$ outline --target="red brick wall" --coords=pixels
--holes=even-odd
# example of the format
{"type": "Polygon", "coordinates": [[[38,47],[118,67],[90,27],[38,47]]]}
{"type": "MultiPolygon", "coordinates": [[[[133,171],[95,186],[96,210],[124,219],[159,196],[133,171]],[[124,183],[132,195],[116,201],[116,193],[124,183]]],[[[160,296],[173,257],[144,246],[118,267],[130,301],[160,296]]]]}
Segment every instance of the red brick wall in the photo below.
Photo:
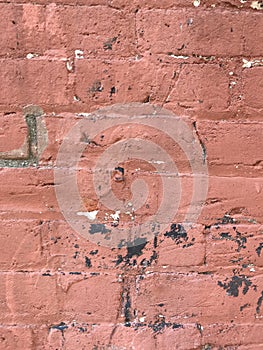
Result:
{"type": "MultiPolygon", "coordinates": [[[[0,167],[1,186],[0,207],[0,349],[91,349],[140,349],[263,350],[263,210],[263,121],[262,117],[263,105],[263,5],[261,1],[211,0],[190,1],[186,0],[55,0],[19,1],[0,1],[1,20],[0,25],[0,167]],[[160,106],[187,122],[202,146],[209,177],[208,191],[200,216],[191,229],[185,229],[181,220],[172,220],[164,232],[134,248],[98,245],[72,229],[61,212],[55,190],[60,184],[53,179],[57,156],[62,142],[75,123],[100,108],[118,103],[126,105],[132,102],[140,102],[139,108],[147,110],[149,104],[160,106]]],[[[85,194],[84,205],[86,211],[102,209],[91,185],[91,163],[109,145],[129,137],[118,127],[105,134],[104,144],[100,139],[87,140],[88,149],[79,181],[85,194]]],[[[161,190],[156,186],[151,167],[144,166],[144,174],[153,193],[148,196],[150,205],[142,209],[135,220],[147,220],[161,190]]],[[[190,186],[186,179],[182,187],[182,213],[189,204],[190,186]]],[[[121,178],[121,186],[114,184],[117,196],[127,192],[121,178]]],[[[177,154],[176,145],[167,141],[168,153],[177,154]]],[[[185,169],[184,160],[178,152],[177,163],[185,169]]],[[[155,136],[147,128],[143,131],[153,140],[155,136]]],[[[127,165],[129,175],[135,164],[127,165]]]]}

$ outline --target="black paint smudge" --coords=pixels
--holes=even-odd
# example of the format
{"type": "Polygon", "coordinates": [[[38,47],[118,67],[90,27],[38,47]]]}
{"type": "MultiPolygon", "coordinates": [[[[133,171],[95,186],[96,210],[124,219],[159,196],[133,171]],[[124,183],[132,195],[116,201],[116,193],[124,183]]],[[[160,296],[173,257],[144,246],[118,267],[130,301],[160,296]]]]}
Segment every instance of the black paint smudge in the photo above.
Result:
{"type": "Polygon", "coordinates": [[[218,281],[218,285],[224,289],[226,290],[227,294],[231,296],[238,297],[239,293],[239,288],[242,288],[243,286],[242,293],[245,295],[248,291],[251,286],[254,290],[256,290],[256,286],[254,285],[252,285],[252,283],[247,277],[243,275],[237,276],[236,275],[232,277],[231,280],[227,279],[226,279],[224,283],[220,281],[218,281]]]}

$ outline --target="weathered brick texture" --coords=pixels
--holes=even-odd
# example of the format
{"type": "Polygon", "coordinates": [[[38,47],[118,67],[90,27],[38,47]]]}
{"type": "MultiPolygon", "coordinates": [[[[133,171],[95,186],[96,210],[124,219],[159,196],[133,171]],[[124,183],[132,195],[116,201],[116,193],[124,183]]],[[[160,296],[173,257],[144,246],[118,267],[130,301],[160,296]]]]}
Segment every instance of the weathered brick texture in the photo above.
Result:
{"type": "MultiPolygon", "coordinates": [[[[213,0],[38,0],[34,1],[0,0],[0,183],[0,350],[70,350],[74,349],[97,350],[150,350],[154,349],[207,350],[263,350],[263,210],[263,43],[263,1],[213,0]],[[174,219],[161,218],[160,224],[166,223],[168,228],[149,241],[143,241],[135,247],[106,247],[83,237],[70,226],[61,211],[55,191],[62,183],[56,183],[54,173],[58,167],[57,158],[63,142],[76,123],[84,118],[90,118],[97,109],[117,104],[137,103],[144,105],[147,112],[154,105],[165,108],[186,122],[195,135],[202,149],[203,161],[207,166],[209,179],[207,195],[197,222],[187,229],[182,224],[184,215],[192,200],[193,180],[189,161],[178,145],[166,135],[156,133],[146,126],[133,130],[119,126],[108,129],[91,140],[84,132],[82,140],[87,146],[80,159],[77,180],[83,202],[83,211],[91,212],[98,210],[100,219],[107,221],[112,214],[99,200],[93,185],[96,164],[106,149],[132,137],[162,143],[181,175],[181,201],[174,219]]],[[[115,196],[130,198],[132,182],[141,177],[148,185],[148,202],[137,211],[136,221],[144,223],[158,210],[163,195],[161,175],[155,172],[154,164],[129,160],[126,169],[124,185],[120,168],[115,175],[120,177],[112,184],[115,196]]],[[[176,181],[178,174],[171,172],[167,174],[164,165],[161,171],[176,181]]],[[[63,156],[70,158],[76,149],[68,147],[63,156]]],[[[129,230],[128,218],[123,215],[120,223],[129,230]]],[[[112,171],[110,159],[101,170],[112,171]]],[[[171,203],[177,199],[171,189],[171,203]]],[[[196,199],[195,208],[201,205],[196,199]]]]}

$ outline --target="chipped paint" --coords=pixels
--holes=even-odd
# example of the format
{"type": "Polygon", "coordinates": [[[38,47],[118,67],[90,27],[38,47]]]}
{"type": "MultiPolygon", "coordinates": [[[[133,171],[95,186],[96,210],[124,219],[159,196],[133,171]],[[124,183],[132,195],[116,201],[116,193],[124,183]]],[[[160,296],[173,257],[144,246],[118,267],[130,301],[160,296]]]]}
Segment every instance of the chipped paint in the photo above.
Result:
{"type": "Polygon", "coordinates": [[[77,215],[81,216],[85,216],[86,217],[90,220],[93,221],[95,220],[97,215],[99,211],[97,210],[89,212],[77,212],[77,215]]]}
{"type": "Polygon", "coordinates": [[[200,0],[194,0],[193,3],[194,6],[197,7],[200,5],[200,0]]]}
{"type": "Polygon", "coordinates": [[[75,58],[78,59],[83,59],[84,58],[83,54],[85,53],[81,50],[77,49],[76,51],[75,49],[75,58]]]}
{"type": "Polygon", "coordinates": [[[252,9],[261,10],[263,10],[263,2],[261,1],[252,1],[251,5],[250,5],[252,9]]]}
{"type": "Polygon", "coordinates": [[[254,60],[249,61],[249,60],[243,58],[243,60],[242,58],[243,63],[242,67],[245,68],[250,68],[256,66],[262,66],[263,64],[263,59],[261,60],[256,59],[254,60]]]}

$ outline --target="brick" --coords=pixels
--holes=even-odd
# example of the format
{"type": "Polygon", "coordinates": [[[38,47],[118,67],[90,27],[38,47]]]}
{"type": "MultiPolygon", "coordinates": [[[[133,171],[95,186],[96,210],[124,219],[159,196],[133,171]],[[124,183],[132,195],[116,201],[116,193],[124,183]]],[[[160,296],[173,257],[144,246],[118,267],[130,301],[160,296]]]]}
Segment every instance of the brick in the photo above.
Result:
{"type": "Polygon", "coordinates": [[[139,48],[144,51],[150,51],[154,54],[161,53],[171,53],[175,55],[190,55],[195,54],[207,56],[213,55],[222,56],[233,56],[240,55],[243,51],[242,45],[243,43],[243,26],[244,18],[243,13],[226,11],[223,12],[215,10],[211,11],[197,10],[172,10],[160,11],[142,11],[138,17],[138,22],[139,48]],[[154,27],[151,23],[155,23],[154,27]]]}
{"type": "Polygon", "coordinates": [[[252,56],[261,56],[263,52],[263,47],[258,43],[262,42],[263,36],[263,35],[261,31],[257,31],[257,26],[261,26],[263,21],[262,16],[260,12],[256,12],[254,13],[247,13],[245,17],[244,25],[245,31],[245,38],[246,38],[245,42],[244,53],[247,57],[252,56]],[[256,36],[255,38],[255,34],[256,32],[256,36]]]}
{"type": "Polygon", "coordinates": [[[112,344],[118,349],[125,349],[129,350],[132,349],[131,345],[132,343],[135,349],[149,350],[158,347],[158,349],[175,349],[188,350],[196,348],[200,345],[200,335],[197,330],[195,326],[187,326],[184,328],[171,329],[171,327],[165,328],[159,332],[154,332],[149,326],[145,325],[146,326],[141,326],[136,329],[129,327],[118,327],[113,337],[112,344]]]}
{"type": "MultiPolygon", "coordinates": [[[[206,251],[204,236],[202,232],[202,227],[197,226],[187,231],[187,239],[182,239],[179,244],[179,239],[174,241],[172,237],[161,235],[160,239],[160,243],[158,245],[158,259],[157,266],[165,266],[165,271],[173,271],[175,267],[186,267],[195,266],[195,267],[203,265],[205,260],[206,251]]],[[[166,232],[170,232],[170,228],[168,227],[166,232]]]]}
{"type": "Polygon", "coordinates": [[[11,220],[9,221],[1,220],[0,225],[0,268],[3,270],[16,269],[16,270],[37,268],[45,265],[45,259],[43,262],[43,248],[41,240],[42,239],[40,230],[41,222],[37,221],[38,220],[26,221],[11,220]]]}
{"type": "MultiPolygon", "coordinates": [[[[193,1],[191,0],[165,0],[161,2],[157,0],[138,0],[128,4],[125,0],[111,0],[110,5],[117,8],[125,8],[139,9],[168,9],[172,8],[177,9],[182,7],[185,8],[194,8],[193,1]]],[[[205,0],[200,3],[200,8],[214,8],[214,7],[223,9],[236,7],[237,8],[249,8],[248,4],[240,3],[240,0],[229,0],[231,1],[225,0],[205,0]]]]}
{"type": "MultiPolygon", "coordinates": [[[[226,290],[219,286],[218,282],[230,283],[234,276],[206,275],[197,275],[192,273],[175,275],[162,273],[164,274],[153,274],[143,278],[139,283],[139,292],[135,301],[132,300],[132,304],[138,314],[138,318],[145,317],[146,322],[156,322],[160,314],[165,321],[178,324],[191,323],[200,323],[203,327],[213,323],[219,323],[242,322],[245,316],[246,322],[254,322],[255,312],[258,300],[261,294],[262,286],[262,279],[259,278],[251,279],[251,285],[257,285],[257,292],[252,286],[248,287],[248,291],[244,293],[244,283],[237,288],[239,292],[238,296],[226,295],[226,290]],[[247,304],[251,305],[244,310],[240,312],[240,306],[247,304]]],[[[244,277],[239,278],[244,279],[244,277]]]]}
{"type": "Polygon", "coordinates": [[[0,348],[2,349],[11,350],[17,347],[22,349],[31,348],[34,346],[34,343],[32,335],[32,330],[28,328],[18,327],[7,327],[1,326],[0,329],[0,348]]]}
{"type": "Polygon", "coordinates": [[[226,177],[209,177],[209,189],[205,205],[203,207],[199,222],[209,224],[216,222],[226,214],[228,213],[239,222],[243,223],[248,222],[255,222],[262,223],[262,216],[260,212],[260,204],[262,200],[262,193],[261,189],[262,183],[259,177],[256,181],[252,178],[226,177]]]}
{"type": "Polygon", "coordinates": [[[42,106],[56,104],[60,104],[64,105],[68,103],[66,95],[67,77],[67,71],[64,62],[57,62],[53,61],[47,62],[44,60],[1,60],[0,72],[2,79],[2,87],[0,94],[1,104],[12,106],[31,104],[38,104],[42,106]]]}
{"type": "Polygon", "coordinates": [[[35,168],[22,168],[18,169],[14,172],[14,168],[5,168],[0,171],[1,184],[6,184],[1,187],[1,214],[3,214],[9,219],[14,219],[14,213],[17,220],[20,214],[22,218],[32,219],[36,218],[42,220],[46,217],[52,218],[61,218],[58,208],[54,188],[53,170],[44,170],[40,171],[35,168]],[[6,182],[6,178],[8,178],[8,182],[6,182]]]}
{"type": "Polygon", "coordinates": [[[110,275],[108,276],[96,276],[80,280],[76,283],[72,283],[67,290],[64,303],[64,314],[72,319],[78,319],[79,322],[92,322],[96,323],[109,322],[113,322],[116,320],[118,307],[121,301],[121,284],[117,282],[116,278],[110,275]]]}
{"type": "Polygon", "coordinates": [[[19,8],[13,5],[9,4],[0,4],[0,10],[3,17],[0,26],[0,56],[5,55],[13,55],[18,48],[17,32],[17,28],[16,24],[17,22],[17,18],[19,18],[20,14],[19,8]]]}
{"type": "MultiPolygon", "coordinates": [[[[76,233],[65,221],[51,221],[49,220],[42,223],[41,227],[42,249],[42,268],[48,271],[52,274],[58,271],[63,271],[68,275],[71,273],[78,273],[89,276],[94,273],[101,273],[104,269],[113,270],[118,268],[117,262],[121,254],[124,257],[127,253],[125,248],[110,250],[106,247],[100,246],[99,247],[89,235],[89,239],[84,238],[76,233]]],[[[26,244],[24,246],[24,251],[28,250],[26,244]]],[[[119,267],[123,267],[124,263],[119,266],[119,267]]]]}
{"type": "MultiPolygon", "coordinates": [[[[220,176],[261,177],[263,169],[261,163],[262,135],[262,122],[245,122],[197,120],[196,126],[199,137],[203,144],[206,150],[207,163],[210,176],[220,176]]],[[[113,128],[103,132],[104,137],[102,141],[99,134],[94,140],[99,144],[99,147],[87,147],[85,152],[83,152],[80,165],[86,169],[95,169],[96,163],[99,156],[101,156],[106,149],[117,141],[123,141],[136,137],[137,133],[143,132],[143,139],[148,139],[163,147],[164,150],[172,156],[171,149],[176,153],[176,164],[180,172],[191,172],[188,160],[185,159],[185,156],[176,143],[172,143],[165,139],[163,133],[161,141],[159,135],[147,129],[142,125],[140,129],[137,127],[127,133],[127,129],[117,125],[113,128]]],[[[45,117],[45,123],[48,131],[49,143],[40,159],[42,165],[48,164],[49,165],[54,164],[60,147],[61,143],[73,126],[83,117],[79,119],[73,114],[60,114],[60,117],[45,117]]],[[[195,133],[193,126],[188,124],[194,135],[195,133]]],[[[83,132],[87,133],[89,124],[83,132]]],[[[165,168],[171,168],[170,165],[165,168]]]]}
{"type": "Polygon", "coordinates": [[[263,91],[263,68],[261,67],[254,67],[250,69],[246,69],[243,73],[244,85],[244,100],[247,107],[258,109],[262,109],[263,107],[262,98],[261,98],[263,91]]]}
{"type": "Polygon", "coordinates": [[[211,344],[212,348],[217,347],[227,346],[233,348],[237,347],[237,349],[247,350],[254,349],[259,350],[262,346],[262,339],[261,324],[238,324],[226,324],[210,325],[204,328],[203,332],[204,342],[208,344],[211,344]]]}
{"type": "Polygon", "coordinates": [[[67,349],[80,348],[78,349],[91,348],[113,349],[110,343],[111,332],[112,334],[114,327],[112,324],[107,323],[103,325],[97,324],[92,326],[86,323],[74,322],[69,324],[67,329],[63,333],[58,330],[51,330],[51,333],[48,337],[48,341],[46,341],[44,347],[42,344],[42,349],[51,350],[55,348],[55,346],[65,347],[67,349]]]}
{"type": "Polygon", "coordinates": [[[223,69],[215,65],[186,65],[179,73],[178,79],[169,96],[168,102],[175,103],[184,107],[185,108],[202,109],[209,111],[221,111],[227,109],[229,96],[228,79],[223,69]]]}
{"type": "Polygon", "coordinates": [[[44,4],[44,6],[38,4],[26,3],[19,5],[1,5],[3,11],[7,13],[8,17],[14,17],[13,23],[11,20],[6,23],[8,29],[13,38],[13,45],[10,47],[11,42],[3,42],[0,49],[0,53],[4,56],[19,57],[23,56],[25,58],[29,54],[40,56],[44,55],[67,56],[73,57],[75,50],[82,50],[85,56],[93,56],[98,54],[106,56],[118,55],[123,56],[135,55],[135,23],[134,16],[126,12],[120,12],[112,8],[104,6],[84,6],[84,1],[82,6],[67,6],[57,3],[44,4]],[[115,26],[108,26],[108,18],[110,17],[115,26]]]}
{"type": "Polygon", "coordinates": [[[208,270],[215,270],[221,267],[241,268],[244,273],[252,274],[262,266],[263,262],[263,255],[261,251],[262,241],[262,236],[263,230],[262,226],[256,225],[235,225],[234,223],[231,225],[217,225],[212,227],[208,231],[206,250],[206,258],[205,262],[208,270]]]}
{"type": "Polygon", "coordinates": [[[9,112],[4,113],[0,113],[0,131],[0,158],[9,157],[22,157],[27,156],[27,135],[28,131],[26,123],[24,117],[19,113],[9,112]],[[15,151],[20,149],[20,153],[15,151]]]}
{"type": "Polygon", "coordinates": [[[139,59],[135,60],[110,62],[99,62],[95,60],[79,60],[76,64],[76,94],[87,109],[95,109],[107,105],[117,103],[142,102],[152,100],[163,101],[169,90],[166,79],[172,80],[175,68],[162,65],[156,70],[156,64],[147,59],[139,59]],[[116,93],[111,93],[113,87],[116,93]]]}
{"type": "Polygon", "coordinates": [[[81,7],[69,7],[62,10],[63,20],[65,23],[65,29],[70,47],[75,50],[78,49],[83,51],[84,57],[95,56],[99,54],[103,56],[107,55],[118,54],[118,58],[125,56],[131,56],[135,55],[135,23],[134,16],[127,12],[121,12],[111,8],[105,7],[93,7],[83,6],[81,7]],[[108,24],[109,18],[113,26],[108,24]]]}
{"type": "Polygon", "coordinates": [[[263,123],[238,122],[212,121],[197,121],[197,127],[198,133],[206,149],[209,173],[210,175],[252,177],[258,177],[262,176],[262,157],[261,150],[263,146],[262,136],[263,128],[263,123]]]}
{"type": "Polygon", "coordinates": [[[35,275],[28,273],[18,273],[12,274],[1,275],[2,284],[0,284],[5,286],[6,293],[5,302],[9,311],[2,313],[2,323],[8,323],[37,324],[46,323],[51,324],[60,320],[59,307],[59,295],[57,287],[56,277],[50,277],[50,278],[39,275],[35,275]]]}

